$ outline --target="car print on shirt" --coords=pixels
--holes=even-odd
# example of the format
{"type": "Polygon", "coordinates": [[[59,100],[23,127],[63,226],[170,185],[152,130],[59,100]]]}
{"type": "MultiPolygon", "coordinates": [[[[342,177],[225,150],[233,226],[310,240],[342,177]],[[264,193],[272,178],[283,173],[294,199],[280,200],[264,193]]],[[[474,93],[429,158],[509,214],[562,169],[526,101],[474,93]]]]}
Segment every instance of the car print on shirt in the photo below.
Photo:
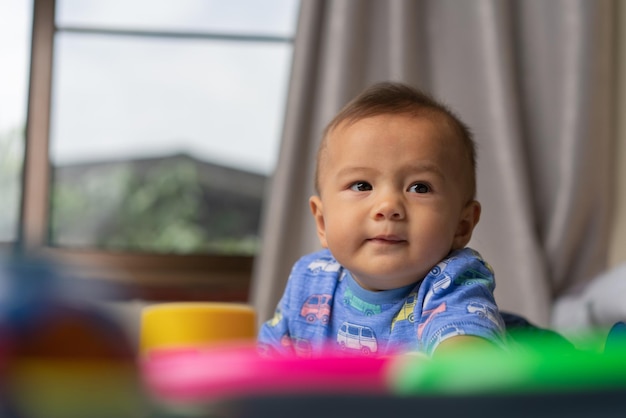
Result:
{"type": "Polygon", "coordinates": [[[430,274],[431,274],[436,277],[440,276],[445,270],[449,262],[449,260],[443,260],[436,265],[430,270],[430,274]]]}
{"type": "Polygon", "coordinates": [[[314,272],[324,271],[325,272],[336,272],[340,270],[341,266],[334,258],[330,257],[325,257],[314,260],[307,267],[309,271],[314,272]]]}
{"type": "Polygon", "coordinates": [[[417,331],[418,338],[421,339],[424,330],[427,325],[433,320],[435,316],[447,310],[446,302],[440,303],[440,305],[433,309],[427,310],[422,312],[422,317],[426,316],[425,321],[419,324],[417,331]]]}
{"type": "Polygon", "coordinates": [[[268,326],[273,327],[274,327],[282,320],[283,316],[280,308],[277,308],[274,313],[274,316],[267,322],[268,326]]]}
{"type": "Polygon", "coordinates": [[[311,343],[307,340],[303,338],[297,337],[292,337],[285,333],[281,338],[280,343],[282,347],[289,348],[299,357],[306,358],[312,357],[312,348],[311,343]]]}
{"type": "Polygon", "coordinates": [[[444,260],[436,265],[431,269],[430,274],[434,276],[435,280],[431,287],[427,293],[424,298],[424,305],[427,305],[432,297],[436,294],[448,288],[452,282],[452,280],[449,274],[445,273],[446,268],[450,260],[444,260]]]}
{"type": "Polygon", "coordinates": [[[368,316],[381,313],[382,309],[380,305],[372,304],[362,300],[355,295],[349,287],[347,287],[344,293],[343,300],[344,304],[368,316]]]}
{"type": "Polygon", "coordinates": [[[392,320],[391,325],[391,330],[392,332],[396,323],[397,322],[406,320],[413,324],[415,319],[414,315],[414,311],[417,301],[417,292],[413,292],[408,295],[406,300],[400,309],[400,311],[396,314],[392,320]]]}
{"type": "Polygon", "coordinates": [[[331,309],[331,304],[332,294],[315,294],[308,297],[301,308],[300,315],[305,318],[308,323],[313,323],[319,320],[326,325],[329,321],[331,309]]]}
{"type": "Polygon", "coordinates": [[[477,315],[482,318],[486,318],[501,329],[505,328],[502,318],[494,307],[477,302],[472,302],[467,305],[467,312],[473,314],[477,315]]]}
{"type": "Polygon", "coordinates": [[[312,358],[312,349],[311,344],[308,340],[301,338],[296,338],[291,340],[292,341],[295,352],[298,357],[307,358],[312,358]]]}
{"type": "Polygon", "coordinates": [[[292,340],[289,334],[288,333],[284,333],[286,334],[283,334],[280,340],[280,343],[282,347],[289,348],[293,348],[293,345],[292,340]]]}
{"type": "Polygon", "coordinates": [[[377,352],[378,345],[372,328],[347,322],[343,322],[337,334],[337,342],[342,350],[356,350],[365,355],[369,355],[377,352]]]}
{"type": "Polygon", "coordinates": [[[481,284],[492,290],[493,290],[493,281],[491,278],[491,276],[476,270],[472,269],[467,270],[462,272],[459,276],[454,279],[454,284],[460,286],[467,286],[477,284],[481,284]]]}

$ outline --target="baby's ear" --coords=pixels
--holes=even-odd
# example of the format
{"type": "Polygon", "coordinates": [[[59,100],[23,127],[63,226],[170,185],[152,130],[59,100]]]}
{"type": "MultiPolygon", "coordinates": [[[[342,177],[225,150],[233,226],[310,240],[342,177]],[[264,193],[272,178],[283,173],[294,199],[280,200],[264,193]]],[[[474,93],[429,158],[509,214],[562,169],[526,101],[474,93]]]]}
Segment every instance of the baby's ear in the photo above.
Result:
{"type": "Polygon", "coordinates": [[[323,248],[328,248],[325,231],[325,224],[323,212],[323,207],[321,199],[319,196],[315,195],[315,196],[310,197],[309,202],[311,211],[315,220],[317,233],[320,243],[323,248]]]}
{"type": "Polygon", "coordinates": [[[481,206],[479,202],[475,200],[471,200],[462,211],[461,215],[453,241],[453,249],[462,249],[468,244],[472,236],[473,230],[479,221],[481,212],[481,206]]]}

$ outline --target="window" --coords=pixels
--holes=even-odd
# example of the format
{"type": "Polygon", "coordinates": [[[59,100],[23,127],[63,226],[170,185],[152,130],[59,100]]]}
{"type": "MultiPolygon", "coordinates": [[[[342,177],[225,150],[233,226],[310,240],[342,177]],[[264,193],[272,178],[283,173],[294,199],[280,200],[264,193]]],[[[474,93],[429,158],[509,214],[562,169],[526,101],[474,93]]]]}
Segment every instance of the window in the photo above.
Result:
{"type": "Polygon", "coordinates": [[[258,251],[260,214],[264,190],[275,165],[284,112],[298,5],[297,0],[275,0],[260,2],[252,0],[132,0],[35,0],[33,50],[23,220],[24,242],[30,250],[42,250],[79,268],[84,275],[119,279],[139,288],[151,298],[246,299],[253,255],[258,251]]]}

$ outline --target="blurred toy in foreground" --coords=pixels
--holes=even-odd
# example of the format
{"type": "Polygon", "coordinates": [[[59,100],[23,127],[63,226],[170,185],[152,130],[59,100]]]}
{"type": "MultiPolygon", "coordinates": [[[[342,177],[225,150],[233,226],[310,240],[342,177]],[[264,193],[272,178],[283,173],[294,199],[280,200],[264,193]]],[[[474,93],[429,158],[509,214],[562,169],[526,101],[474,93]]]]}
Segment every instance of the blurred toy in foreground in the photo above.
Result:
{"type": "Polygon", "coordinates": [[[136,365],[134,351],[126,336],[117,325],[93,304],[96,300],[113,296],[116,290],[89,280],[73,276],[69,270],[44,259],[17,255],[0,258],[0,358],[2,386],[0,397],[4,409],[3,416],[22,418],[139,416],[143,408],[140,387],[137,381],[136,365]]]}
{"type": "Polygon", "coordinates": [[[185,349],[156,351],[143,359],[141,369],[144,382],[153,396],[174,407],[170,411],[199,410],[199,416],[239,417],[319,417],[319,406],[324,405],[324,417],[379,417],[384,410],[391,414],[408,414],[418,406],[429,412],[440,412],[445,416],[506,416],[511,417],[586,416],[603,417],[616,416],[616,405],[623,405],[626,394],[626,351],[615,351],[595,352],[573,349],[564,351],[562,343],[549,336],[531,333],[517,336],[517,342],[534,349],[479,351],[464,350],[432,358],[423,355],[365,356],[332,349],[315,357],[303,358],[296,355],[269,355],[261,353],[255,345],[208,345],[185,349]]]}

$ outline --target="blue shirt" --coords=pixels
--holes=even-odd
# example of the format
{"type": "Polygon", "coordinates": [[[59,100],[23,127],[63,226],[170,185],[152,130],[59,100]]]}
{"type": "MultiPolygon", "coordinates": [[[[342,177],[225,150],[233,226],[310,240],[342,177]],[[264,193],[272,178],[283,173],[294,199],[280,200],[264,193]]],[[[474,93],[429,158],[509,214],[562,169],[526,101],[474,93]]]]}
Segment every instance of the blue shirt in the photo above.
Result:
{"type": "Polygon", "coordinates": [[[258,340],[261,349],[283,353],[293,353],[305,357],[313,356],[334,346],[346,351],[368,355],[383,355],[416,351],[431,355],[439,344],[446,339],[460,335],[479,336],[502,346],[505,338],[505,327],[493,296],[495,283],[492,270],[476,251],[467,248],[453,252],[430,270],[425,278],[403,288],[379,291],[370,291],[362,288],[353,278],[350,272],[338,263],[327,249],[302,257],[293,267],[286,288],[273,317],[262,326],[258,340]]]}

